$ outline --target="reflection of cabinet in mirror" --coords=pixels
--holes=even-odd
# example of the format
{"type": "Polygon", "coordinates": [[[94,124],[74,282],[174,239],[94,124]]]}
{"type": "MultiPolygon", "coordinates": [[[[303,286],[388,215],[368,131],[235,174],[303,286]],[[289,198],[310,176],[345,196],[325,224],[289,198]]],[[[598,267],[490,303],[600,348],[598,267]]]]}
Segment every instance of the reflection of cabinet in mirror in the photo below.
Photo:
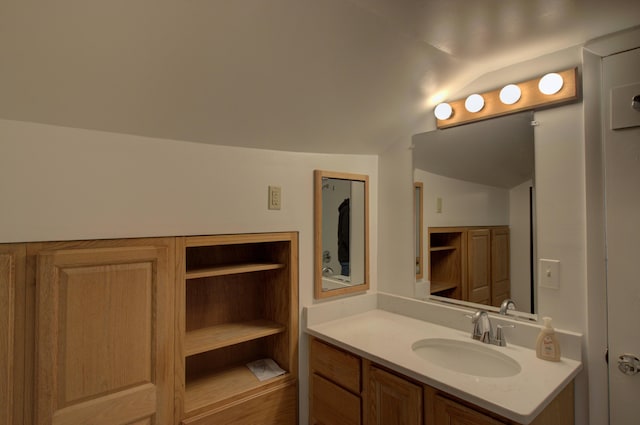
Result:
{"type": "Polygon", "coordinates": [[[428,229],[429,253],[429,279],[431,283],[431,294],[466,301],[488,305],[499,306],[503,300],[510,297],[509,256],[509,226],[475,227],[433,227],[428,229]]]}

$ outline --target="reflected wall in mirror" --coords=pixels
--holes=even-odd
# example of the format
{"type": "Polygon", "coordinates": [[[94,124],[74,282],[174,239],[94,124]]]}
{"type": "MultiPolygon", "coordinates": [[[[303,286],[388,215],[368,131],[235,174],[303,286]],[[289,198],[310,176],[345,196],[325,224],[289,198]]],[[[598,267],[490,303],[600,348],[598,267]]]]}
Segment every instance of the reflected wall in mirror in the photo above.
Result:
{"type": "Polygon", "coordinates": [[[369,227],[368,223],[369,213],[368,176],[364,175],[318,170],[314,171],[314,235],[315,251],[314,290],[315,298],[323,298],[367,290],[369,286],[369,227]]]}
{"type": "Polygon", "coordinates": [[[518,312],[535,313],[536,298],[532,263],[535,254],[534,179],[534,137],[532,125],[533,113],[528,111],[457,127],[418,134],[413,137],[414,181],[422,183],[424,208],[422,218],[426,250],[424,261],[432,299],[487,305],[498,307],[505,298],[514,299],[518,312]]]}

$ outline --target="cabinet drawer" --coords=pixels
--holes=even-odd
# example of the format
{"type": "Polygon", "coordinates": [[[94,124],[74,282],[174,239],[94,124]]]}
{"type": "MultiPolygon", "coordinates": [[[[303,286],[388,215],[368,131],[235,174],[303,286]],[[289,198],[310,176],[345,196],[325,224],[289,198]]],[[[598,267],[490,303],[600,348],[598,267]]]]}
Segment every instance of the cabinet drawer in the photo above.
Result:
{"type": "Polygon", "coordinates": [[[437,395],[436,396],[434,402],[435,416],[437,424],[453,423],[481,425],[506,425],[505,422],[501,422],[478,411],[472,409],[447,398],[437,395]]]}
{"type": "Polygon", "coordinates": [[[361,415],[360,398],[316,374],[312,374],[312,381],[311,418],[310,425],[361,425],[361,415]]]}
{"type": "Polygon", "coordinates": [[[311,340],[310,359],[310,367],[312,371],[334,382],[348,390],[356,394],[360,394],[361,386],[361,363],[358,357],[337,348],[328,345],[314,338],[311,340]]]}
{"type": "Polygon", "coordinates": [[[222,408],[183,420],[181,425],[213,425],[222,424],[245,425],[297,425],[297,386],[294,381],[283,386],[277,387],[260,394],[232,404],[222,408]]]}

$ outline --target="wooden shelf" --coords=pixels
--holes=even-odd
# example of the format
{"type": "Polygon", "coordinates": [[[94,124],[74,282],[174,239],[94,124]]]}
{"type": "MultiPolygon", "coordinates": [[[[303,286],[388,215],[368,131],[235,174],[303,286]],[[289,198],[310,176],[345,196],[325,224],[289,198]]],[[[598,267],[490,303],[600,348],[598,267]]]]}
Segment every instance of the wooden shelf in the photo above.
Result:
{"type": "Polygon", "coordinates": [[[224,265],[186,271],[186,279],[196,279],[206,277],[211,277],[254,272],[280,269],[285,267],[285,264],[271,263],[249,263],[245,264],[224,265]]]}
{"type": "Polygon", "coordinates": [[[437,247],[431,247],[428,249],[432,252],[441,251],[449,251],[457,249],[457,247],[455,246],[439,246],[437,247]]]}
{"type": "Polygon", "coordinates": [[[186,383],[185,392],[185,412],[190,413],[252,390],[256,390],[270,383],[289,379],[289,373],[264,381],[259,381],[246,365],[242,364],[234,367],[226,368],[186,383]]]}
{"type": "Polygon", "coordinates": [[[431,282],[431,291],[430,289],[431,294],[433,294],[456,288],[460,286],[460,283],[452,282],[431,282]]]}
{"type": "Polygon", "coordinates": [[[186,333],[184,344],[185,356],[189,356],[224,347],[280,333],[286,330],[285,326],[279,324],[268,320],[255,320],[246,322],[230,323],[190,331],[186,333]]]}

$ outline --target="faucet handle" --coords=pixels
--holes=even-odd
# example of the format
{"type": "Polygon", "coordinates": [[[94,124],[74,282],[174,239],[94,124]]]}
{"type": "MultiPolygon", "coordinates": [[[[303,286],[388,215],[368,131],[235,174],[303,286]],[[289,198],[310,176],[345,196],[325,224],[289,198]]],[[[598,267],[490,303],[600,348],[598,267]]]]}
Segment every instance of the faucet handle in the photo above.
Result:
{"type": "Polygon", "coordinates": [[[497,331],[495,340],[497,345],[502,347],[506,346],[506,340],[504,336],[503,329],[504,328],[515,328],[515,325],[502,325],[498,324],[496,327],[497,331]]]}

